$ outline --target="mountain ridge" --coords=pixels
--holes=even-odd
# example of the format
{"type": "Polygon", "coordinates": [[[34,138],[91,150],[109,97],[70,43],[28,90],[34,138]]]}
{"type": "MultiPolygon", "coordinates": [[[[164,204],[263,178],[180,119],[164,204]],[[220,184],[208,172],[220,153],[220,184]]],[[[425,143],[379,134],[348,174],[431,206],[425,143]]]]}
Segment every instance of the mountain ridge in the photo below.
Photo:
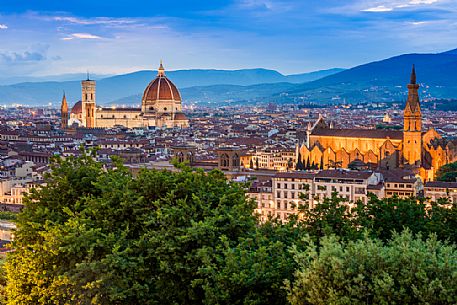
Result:
{"type": "MultiPolygon", "coordinates": [[[[252,85],[268,83],[280,83],[289,81],[288,76],[280,73],[278,71],[259,68],[257,69],[223,70],[211,69],[197,69],[166,71],[166,73],[169,77],[181,90],[189,87],[200,86],[225,85],[252,85]]],[[[60,102],[62,92],[65,91],[69,101],[77,101],[80,97],[80,81],[64,81],[60,82],[52,81],[46,81],[42,82],[26,82],[8,85],[0,86],[0,103],[6,104],[11,103],[42,105],[51,102],[55,104],[60,102]]],[[[130,73],[103,78],[97,81],[97,97],[101,104],[109,103],[127,96],[136,95],[144,90],[148,83],[155,78],[157,72],[149,70],[141,70],[130,73]]],[[[344,69],[335,68],[333,69],[314,71],[309,73],[295,74],[291,76],[290,82],[303,82],[310,81],[335,73],[339,72],[344,69]]]]}

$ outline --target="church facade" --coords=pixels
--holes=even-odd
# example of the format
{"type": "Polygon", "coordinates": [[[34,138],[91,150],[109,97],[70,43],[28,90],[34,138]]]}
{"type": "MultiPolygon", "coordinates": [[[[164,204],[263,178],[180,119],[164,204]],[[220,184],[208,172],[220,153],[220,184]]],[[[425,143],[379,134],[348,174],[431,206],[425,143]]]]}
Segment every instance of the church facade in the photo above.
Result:
{"type": "Polygon", "coordinates": [[[404,123],[403,130],[355,129],[335,129],[325,122],[324,118],[320,117],[313,125],[309,124],[305,131],[301,133],[297,150],[297,163],[304,168],[314,167],[323,169],[334,168],[353,168],[390,169],[399,168],[412,169],[424,180],[434,180],[436,172],[441,166],[457,160],[457,148],[455,144],[446,140],[434,129],[422,130],[422,116],[418,92],[419,86],[416,82],[416,73],[413,65],[410,84],[408,84],[408,97],[404,111],[404,123]]]}
{"type": "Polygon", "coordinates": [[[69,126],[76,124],[79,126],[89,128],[111,128],[117,126],[123,126],[129,128],[145,128],[149,127],[168,128],[186,128],[189,124],[187,117],[182,111],[182,102],[180,93],[177,88],[166,76],[162,63],[159,68],[157,77],[148,84],[143,94],[141,108],[110,108],[97,106],[96,101],[96,81],[88,79],[81,82],[82,95],[81,100],[76,103],[69,113],[65,95],[62,101],[61,111],[62,113],[62,126],[69,126]]]}

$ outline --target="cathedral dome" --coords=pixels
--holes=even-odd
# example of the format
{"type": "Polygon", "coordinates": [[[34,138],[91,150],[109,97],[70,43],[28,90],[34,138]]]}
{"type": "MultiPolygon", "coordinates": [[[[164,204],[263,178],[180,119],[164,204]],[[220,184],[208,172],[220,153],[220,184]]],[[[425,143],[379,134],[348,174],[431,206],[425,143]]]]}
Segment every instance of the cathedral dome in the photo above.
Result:
{"type": "Polygon", "coordinates": [[[187,118],[185,114],[181,112],[177,112],[179,113],[176,113],[174,119],[177,120],[187,120],[187,118]]]}
{"type": "Polygon", "coordinates": [[[77,115],[82,113],[82,101],[77,101],[79,102],[75,103],[71,110],[71,114],[77,115]]]}
{"type": "Polygon", "coordinates": [[[165,76],[165,72],[162,64],[160,64],[157,77],[152,81],[148,85],[145,90],[143,96],[143,102],[168,101],[181,101],[181,97],[179,92],[176,86],[165,76]]]}

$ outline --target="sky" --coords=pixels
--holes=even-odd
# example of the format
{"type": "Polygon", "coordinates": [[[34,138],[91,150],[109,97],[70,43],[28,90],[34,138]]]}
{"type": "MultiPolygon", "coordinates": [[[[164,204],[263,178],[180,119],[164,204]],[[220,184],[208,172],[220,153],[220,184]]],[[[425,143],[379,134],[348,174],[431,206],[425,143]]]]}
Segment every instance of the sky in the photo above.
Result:
{"type": "Polygon", "coordinates": [[[33,76],[91,72],[99,74],[116,74],[148,69],[156,69],[162,58],[167,70],[203,68],[222,69],[264,68],[277,70],[285,74],[292,74],[336,67],[349,68],[357,65],[406,53],[436,53],[457,48],[457,0],[270,0],[184,0],[180,1],[164,0],[130,1],[86,0],[71,1],[53,0],[0,0],[0,74],[12,76],[33,76]]]}

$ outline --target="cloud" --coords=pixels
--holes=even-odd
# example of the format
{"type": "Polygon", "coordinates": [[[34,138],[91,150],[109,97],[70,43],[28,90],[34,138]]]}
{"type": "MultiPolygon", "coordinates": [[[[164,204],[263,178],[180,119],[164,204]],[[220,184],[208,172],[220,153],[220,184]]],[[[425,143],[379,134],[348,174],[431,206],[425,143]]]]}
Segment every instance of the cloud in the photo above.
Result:
{"type": "Polygon", "coordinates": [[[102,37],[88,33],[73,33],[68,36],[61,39],[64,40],[82,39],[102,39],[102,37]]]}
{"type": "Polygon", "coordinates": [[[444,0],[419,0],[399,1],[394,0],[392,1],[384,1],[378,2],[379,5],[359,10],[362,12],[389,12],[393,11],[397,9],[414,8],[414,7],[432,5],[436,4],[443,1],[444,0]]]}
{"type": "Polygon", "coordinates": [[[133,19],[127,18],[115,18],[101,17],[97,17],[89,19],[85,18],[81,18],[70,16],[57,16],[53,17],[46,17],[47,19],[51,19],[55,21],[59,21],[66,22],[74,24],[83,25],[122,25],[133,24],[137,23],[137,21],[133,19]]]}
{"type": "Polygon", "coordinates": [[[379,5],[381,6],[371,7],[373,8],[364,9],[361,11],[366,12],[389,12],[393,10],[393,8],[387,7],[383,5],[379,5]]]}
{"type": "Polygon", "coordinates": [[[46,60],[46,56],[44,53],[36,52],[32,52],[26,51],[22,53],[13,52],[5,53],[0,53],[0,57],[1,61],[8,63],[14,63],[33,62],[37,62],[46,60]]]}
{"type": "Polygon", "coordinates": [[[236,8],[243,10],[266,11],[272,13],[282,13],[287,12],[293,9],[293,5],[290,2],[274,0],[239,0],[236,5],[236,8]]]}
{"type": "Polygon", "coordinates": [[[0,30],[4,30],[9,28],[8,27],[6,24],[0,24],[0,30]]]}

